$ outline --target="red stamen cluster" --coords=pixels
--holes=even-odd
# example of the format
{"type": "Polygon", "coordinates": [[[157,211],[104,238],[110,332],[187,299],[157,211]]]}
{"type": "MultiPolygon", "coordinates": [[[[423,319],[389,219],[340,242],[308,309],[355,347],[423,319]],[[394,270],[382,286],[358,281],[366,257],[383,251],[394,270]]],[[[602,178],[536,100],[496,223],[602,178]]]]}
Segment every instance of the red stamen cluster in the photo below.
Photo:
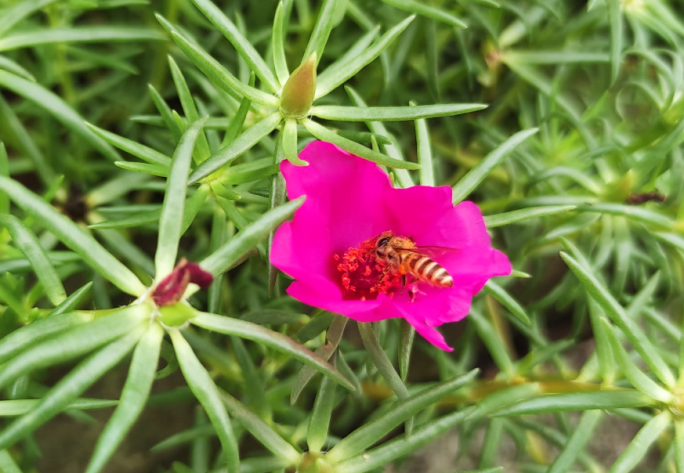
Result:
{"type": "Polygon", "coordinates": [[[344,298],[355,300],[375,300],[379,294],[388,294],[392,297],[396,289],[401,287],[401,276],[396,272],[390,270],[386,262],[379,259],[376,254],[377,237],[365,241],[357,248],[350,248],[341,257],[337,254],[334,255],[337,270],[341,273],[341,283],[344,290],[344,298]]]}

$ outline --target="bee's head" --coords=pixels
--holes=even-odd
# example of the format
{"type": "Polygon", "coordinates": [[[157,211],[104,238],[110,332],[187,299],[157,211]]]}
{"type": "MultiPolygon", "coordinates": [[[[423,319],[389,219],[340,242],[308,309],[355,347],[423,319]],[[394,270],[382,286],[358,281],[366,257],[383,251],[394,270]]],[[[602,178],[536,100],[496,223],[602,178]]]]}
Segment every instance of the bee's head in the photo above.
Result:
{"type": "Polygon", "coordinates": [[[391,232],[385,232],[379,236],[376,245],[376,253],[379,258],[386,258],[387,254],[388,244],[393,236],[391,232]]]}

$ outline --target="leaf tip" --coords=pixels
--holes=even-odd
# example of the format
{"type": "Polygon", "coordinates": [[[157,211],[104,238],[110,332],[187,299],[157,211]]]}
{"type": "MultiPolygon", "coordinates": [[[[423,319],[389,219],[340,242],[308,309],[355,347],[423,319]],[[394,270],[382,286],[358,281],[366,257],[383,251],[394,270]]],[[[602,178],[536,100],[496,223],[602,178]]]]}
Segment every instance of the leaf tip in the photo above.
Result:
{"type": "Polygon", "coordinates": [[[567,265],[572,259],[572,258],[569,254],[564,251],[560,251],[559,254],[559,255],[563,260],[567,265]]]}

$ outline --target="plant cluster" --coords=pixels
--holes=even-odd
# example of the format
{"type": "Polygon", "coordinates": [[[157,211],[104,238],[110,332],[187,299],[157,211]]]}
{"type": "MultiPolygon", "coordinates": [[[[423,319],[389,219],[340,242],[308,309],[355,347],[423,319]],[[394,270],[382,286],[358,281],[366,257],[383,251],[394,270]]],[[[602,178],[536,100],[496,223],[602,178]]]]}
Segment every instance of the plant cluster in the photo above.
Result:
{"type": "Polygon", "coordinates": [[[681,328],[684,237],[684,70],[682,5],[664,0],[433,0],[270,0],[221,2],[217,0],[3,0],[0,9],[0,473],[58,471],[50,458],[42,459],[35,432],[61,413],[87,423],[93,410],[111,411],[83,472],[107,471],[107,465],[148,405],[200,405],[196,426],[168,435],[154,450],[176,449],[176,462],[156,466],[154,472],[353,473],[389,471],[390,464],[411,469],[412,453],[455,431],[451,471],[563,472],[684,472],[684,343],[681,328]],[[439,328],[455,352],[445,352],[415,336],[414,328],[402,318],[352,324],[346,316],[306,306],[285,293],[291,280],[270,263],[276,229],[306,203],[307,195],[288,200],[281,168],[306,165],[299,152],[314,140],[326,141],[387,171],[393,187],[450,186],[454,205],[469,199],[480,207],[494,246],[510,258],[513,273],[487,282],[463,321],[439,328]],[[628,421],[639,429],[612,459],[595,448],[601,432],[617,431],[628,421]],[[126,384],[107,398],[87,396],[90,388],[108,373],[127,368],[126,384]],[[183,387],[161,391],[152,385],[166,376],[183,380],[183,387]],[[503,454],[506,441],[515,445],[515,458],[503,454]]]}

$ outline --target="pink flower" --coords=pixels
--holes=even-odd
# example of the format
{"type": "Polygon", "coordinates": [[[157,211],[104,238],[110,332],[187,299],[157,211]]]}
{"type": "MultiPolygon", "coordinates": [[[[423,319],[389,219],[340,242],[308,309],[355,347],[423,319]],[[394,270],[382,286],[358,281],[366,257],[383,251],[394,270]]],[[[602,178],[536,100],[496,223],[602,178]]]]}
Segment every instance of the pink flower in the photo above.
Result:
{"type": "Polygon", "coordinates": [[[481,213],[475,204],[467,202],[452,206],[452,192],[450,187],[415,186],[407,189],[392,188],[388,175],[375,164],[352,155],[329,143],[313,142],[304,149],[299,157],[311,165],[298,168],[285,160],[281,165],[290,200],[306,194],[307,200],[296,212],[292,221],[284,223],[275,234],[271,255],[272,264],[296,280],[287,289],[288,294],[304,303],[347,316],[361,322],[372,322],[395,317],[405,318],[428,342],[444,350],[452,351],[435,327],[464,318],[469,312],[471,300],[491,277],[511,274],[511,266],[506,256],[492,247],[481,213]],[[392,274],[380,282],[386,264],[376,264],[373,257],[377,237],[387,230],[398,236],[411,237],[418,246],[438,246],[455,250],[434,256],[434,260],[447,270],[453,279],[453,287],[436,287],[425,282],[413,282],[408,289],[403,288],[400,276],[392,274]],[[367,260],[356,267],[357,257],[367,260]]]}

